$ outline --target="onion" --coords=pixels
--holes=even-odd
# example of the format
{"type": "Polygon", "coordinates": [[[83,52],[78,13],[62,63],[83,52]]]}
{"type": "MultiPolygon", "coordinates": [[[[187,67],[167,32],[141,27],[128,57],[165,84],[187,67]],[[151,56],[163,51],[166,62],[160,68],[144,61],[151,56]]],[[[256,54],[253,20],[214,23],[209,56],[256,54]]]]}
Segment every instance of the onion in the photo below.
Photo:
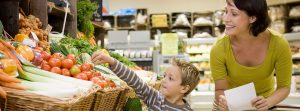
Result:
{"type": "Polygon", "coordinates": [[[33,64],[37,66],[41,65],[41,64],[43,60],[43,55],[39,52],[34,50],[34,58],[32,62],[33,64]]]}

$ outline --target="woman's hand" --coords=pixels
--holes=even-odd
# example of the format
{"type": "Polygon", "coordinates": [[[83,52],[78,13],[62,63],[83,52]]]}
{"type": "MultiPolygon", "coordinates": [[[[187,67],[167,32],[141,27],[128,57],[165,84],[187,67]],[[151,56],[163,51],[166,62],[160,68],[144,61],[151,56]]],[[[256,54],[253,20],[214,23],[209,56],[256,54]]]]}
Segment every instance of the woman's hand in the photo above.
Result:
{"type": "Polygon", "coordinates": [[[115,60],[113,58],[101,51],[97,51],[93,53],[91,59],[92,57],[92,62],[95,64],[100,64],[109,63],[111,65],[115,64],[115,60]]]}
{"type": "Polygon", "coordinates": [[[222,111],[228,111],[228,107],[226,99],[224,95],[220,95],[219,97],[218,106],[219,110],[222,111]]]}
{"type": "Polygon", "coordinates": [[[269,107],[268,100],[266,99],[262,96],[259,96],[257,97],[251,101],[253,107],[254,107],[259,111],[267,111],[269,107]]]}

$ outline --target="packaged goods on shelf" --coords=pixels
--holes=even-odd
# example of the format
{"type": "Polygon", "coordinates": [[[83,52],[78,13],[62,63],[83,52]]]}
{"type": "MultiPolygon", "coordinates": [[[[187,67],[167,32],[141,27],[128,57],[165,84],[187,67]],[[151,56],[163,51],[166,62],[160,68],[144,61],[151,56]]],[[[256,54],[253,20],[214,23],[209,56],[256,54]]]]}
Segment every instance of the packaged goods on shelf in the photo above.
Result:
{"type": "Polygon", "coordinates": [[[173,26],[190,26],[190,24],[185,14],[179,14],[176,19],[175,24],[174,22],[173,26]]]}
{"type": "Polygon", "coordinates": [[[296,6],[292,8],[289,13],[289,17],[300,17],[300,6],[296,6]]]}
{"type": "Polygon", "coordinates": [[[152,15],[151,18],[152,27],[168,27],[168,19],[167,15],[152,15]]]}

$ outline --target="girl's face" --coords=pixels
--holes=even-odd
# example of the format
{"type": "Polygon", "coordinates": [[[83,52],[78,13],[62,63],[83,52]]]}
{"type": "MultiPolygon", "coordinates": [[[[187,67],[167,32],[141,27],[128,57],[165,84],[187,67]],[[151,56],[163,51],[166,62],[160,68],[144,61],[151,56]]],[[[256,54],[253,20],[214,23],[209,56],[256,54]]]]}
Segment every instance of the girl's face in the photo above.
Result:
{"type": "Polygon", "coordinates": [[[164,77],[161,83],[160,92],[168,98],[168,97],[172,97],[171,98],[178,95],[183,94],[184,94],[182,90],[185,87],[181,85],[182,79],[180,71],[178,66],[172,65],[171,66],[167,68],[164,74],[164,77]]]}
{"type": "Polygon", "coordinates": [[[234,0],[227,0],[227,6],[225,8],[225,12],[223,16],[223,20],[225,25],[225,34],[231,36],[237,35],[238,34],[249,33],[250,28],[250,24],[254,22],[255,20],[251,17],[248,16],[245,11],[239,10],[235,5],[233,1],[234,0]]]}

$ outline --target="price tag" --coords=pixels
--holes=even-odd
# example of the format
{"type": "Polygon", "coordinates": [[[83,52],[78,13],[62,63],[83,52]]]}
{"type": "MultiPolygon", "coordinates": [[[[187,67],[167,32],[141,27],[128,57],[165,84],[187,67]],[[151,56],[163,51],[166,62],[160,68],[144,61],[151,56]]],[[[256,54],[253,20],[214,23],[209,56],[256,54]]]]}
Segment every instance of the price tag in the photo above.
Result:
{"type": "Polygon", "coordinates": [[[161,44],[162,42],[162,47],[161,52],[162,50],[162,55],[166,56],[170,56],[177,55],[178,53],[178,38],[177,34],[173,33],[164,33],[163,35],[162,33],[161,44]]]}
{"type": "Polygon", "coordinates": [[[33,38],[37,43],[39,40],[37,36],[34,32],[31,32],[31,34],[33,38]]]}
{"type": "Polygon", "coordinates": [[[36,47],[36,42],[31,39],[24,39],[22,43],[25,45],[32,47],[36,47]]]}

